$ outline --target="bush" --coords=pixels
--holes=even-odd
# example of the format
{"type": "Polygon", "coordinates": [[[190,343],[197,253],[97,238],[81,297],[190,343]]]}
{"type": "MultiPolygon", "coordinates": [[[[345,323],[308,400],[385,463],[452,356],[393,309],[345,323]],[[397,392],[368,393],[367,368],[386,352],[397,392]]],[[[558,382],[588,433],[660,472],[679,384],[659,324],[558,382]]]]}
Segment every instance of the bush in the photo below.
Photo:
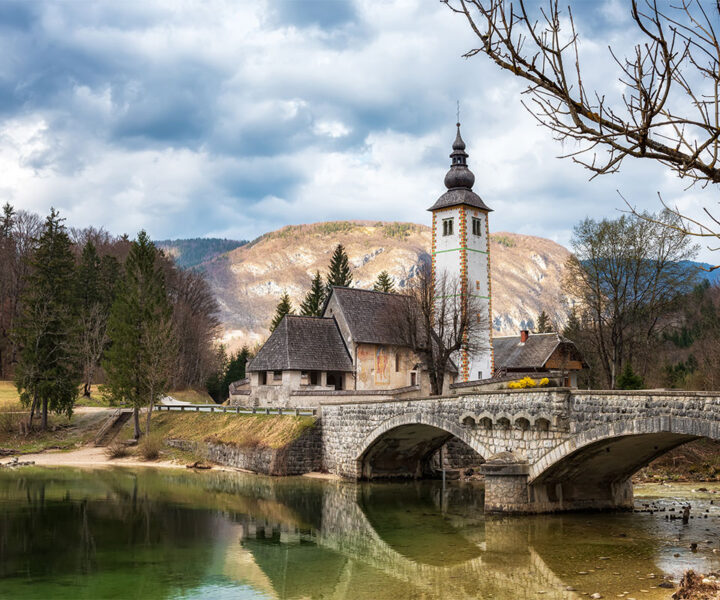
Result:
{"type": "Polygon", "coordinates": [[[5,433],[14,433],[19,431],[20,421],[28,418],[29,413],[23,413],[19,412],[21,407],[9,406],[8,407],[0,408],[0,432],[5,433]]]}
{"type": "Polygon", "coordinates": [[[141,457],[145,460],[155,460],[159,457],[162,446],[162,441],[160,437],[156,435],[145,435],[138,444],[138,450],[141,457]]]}
{"type": "Polygon", "coordinates": [[[129,450],[127,446],[121,442],[115,441],[106,448],[105,452],[106,456],[110,459],[114,459],[123,458],[129,455],[129,450]]]}
{"type": "Polygon", "coordinates": [[[519,380],[509,382],[508,387],[511,389],[518,389],[533,388],[539,386],[541,387],[549,385],[549,378],[542,378],[539,382],[527,376],[519,380]]]}

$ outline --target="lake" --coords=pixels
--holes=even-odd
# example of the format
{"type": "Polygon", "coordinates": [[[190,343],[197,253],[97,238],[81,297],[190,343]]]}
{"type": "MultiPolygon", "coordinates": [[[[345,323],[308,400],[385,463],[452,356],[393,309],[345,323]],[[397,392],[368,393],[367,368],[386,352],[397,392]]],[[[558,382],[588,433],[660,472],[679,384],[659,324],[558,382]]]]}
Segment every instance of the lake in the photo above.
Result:
{"type": "Polygon", "coordinates": [[[711,492],[694,492],[689,485],[640,487],[636,506],[655,513],[566,514],[507,518],[483,517],[482,487],[474,484],[428,482],[361,485],[304,478],[275,479],[238,473],[116,468],[109,469],[27,468],[0,472],[0,598],[104,599],[108,598],[235,599],[464,599],[587,598],[582,593],[652,599],[669,598],[672,591],[657,587],[664,576],[678,577],[687,567],[702,571],[720,568],[720,512],[711,492]],[[689,498],[694,518],[686,525],[670,519],[689,498]],[[692,542],[699,543],[696,553],[689,548],[692,542]]]}

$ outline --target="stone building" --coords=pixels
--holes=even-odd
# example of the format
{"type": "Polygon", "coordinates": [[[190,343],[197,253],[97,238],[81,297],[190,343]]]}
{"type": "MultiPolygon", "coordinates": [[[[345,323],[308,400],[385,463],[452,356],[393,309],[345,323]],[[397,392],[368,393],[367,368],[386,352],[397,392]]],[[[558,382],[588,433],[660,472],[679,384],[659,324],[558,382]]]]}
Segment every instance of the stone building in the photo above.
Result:
{"type": "MultiPolygon", "coordinates": [[[[307,406],[320,404],[327,395],[354,395],[359,401],[364,394],[370,400],[431,395],[429,377],[418,356],[404,343],[395,321],[409,300],[407,296],[350,288],[334,287],[327,301],[322,317],[286,316],[248,366],[250,377],[231,388],[233,401],[264,406],[307,406]]],[[[480,337],[460,351],[446,373],[443,394],[469,386],[498,385],[512,374],[551,373],[569,386],[577,386],[577,370],[586,367],[575,345],[556,334],[523,334],[519,337],[492,338],[492,316],[488,217],[491,210],[473,190],[475,175],[468,169],[466,148],[458,122],[456,137],[452,147],[450,168],[443,181],[447,189],[428,210],[432,213],[432,269],[437,295],[443,281],[452,281],[459,288],[453,292],[464,299],[472,297],[480,328],[473,334],[480,337]]]]}
{"type": "MultiPolygon", "coordinates": [[[[402,332],[393,321],[406,310],[404,304],[410,300],[403,295],[352,288],[333,287],[321,317],[286,315],[248,366],[249,378],[246,388],[250,390],[252,403],[263,406],[304,406],[315,403],[315,396],[333,392],[362,396],[383,392],[387,395],[430,395],[430,380],[418,357],[403,341],[402,332]]],[[[446,376],[448,387],[455,379],[457,369],[452,365],[446,376]]]]}

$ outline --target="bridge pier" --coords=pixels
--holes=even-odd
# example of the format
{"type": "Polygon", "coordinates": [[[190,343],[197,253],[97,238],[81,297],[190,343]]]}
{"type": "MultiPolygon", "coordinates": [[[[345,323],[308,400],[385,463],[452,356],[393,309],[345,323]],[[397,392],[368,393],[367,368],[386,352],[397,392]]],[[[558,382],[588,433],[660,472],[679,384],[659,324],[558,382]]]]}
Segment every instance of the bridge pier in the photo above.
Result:
{"type": "Polygon", "coordinates": [[[504,452],[487,461],[480,468],[485,480],[485,496],[484,507],[486,514],[528,514],[583,510],[612,510],[633,509],[633,487],[630,479],[615,481],[582,481],[570,480],[529,483],[529,463],[517,459],[512,453],[504,452]]]}

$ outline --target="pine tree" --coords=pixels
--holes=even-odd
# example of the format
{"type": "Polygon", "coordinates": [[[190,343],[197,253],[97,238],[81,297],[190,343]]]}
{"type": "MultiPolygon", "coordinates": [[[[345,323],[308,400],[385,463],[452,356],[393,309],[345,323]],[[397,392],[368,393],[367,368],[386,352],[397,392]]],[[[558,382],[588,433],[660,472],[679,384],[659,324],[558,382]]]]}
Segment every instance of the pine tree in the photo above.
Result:
{"type": "Polygon", "coordinates": [[[552,333],[553,329],[550,319],[546,312],[543,310],[538,317],[538,320],[536,330],[537,333],[552,333]]]}
{"type": "Polygon", "coordinates": [[[576,309],[573,307],[570,312],[568,316],[568,320],[566,325],[562,333],[563,337],[566,337],[572,340],[576,340],[580,333],[582,326],[579,318],[578,318],[576,309]]]}
{"type": "Polygon", "coordinates": [[[300,308],[301,314],[305,316],[321,316],[326,295],[322,280],[322,276],[318,270],[312,280],[310,290],[306,295],[304,300],[300,308]]]}
{"type": "Polygon", "coordinates": [[[31,274],[23,296],[23,309],[13,334],[20,349],[15,375],[15,383],[23,403],[31,406],[30,425],[38,406],[42,413],[42,430],[47,429],[48,410],[71,416],[81,378],[74,340],[77,330],[77,319],[73,286],[67,284],[75,278],[75,262],[71,248],[71,242],[61,218],[55,210],[51,209],[31,261],[31,274]]]}
{"type": "Polygon", "coordinates": [[[216,368],[209,376],[206,381],[206,389],[208,393],[213,399],[218,404],[223,402],[223,387],[225,375],[228,364],[228,358],[225,347],[222,343],[217,349],[216,358],[216,368]]]}
{"type": "Polygon", "coordinates": [[[248,347],[244,346],[237,354],[233,355],[228,363],[223,383],[223,401],[229,397],[229,385],[246,377],[246,366],[250,353],[248,347]]]}
{"type": "Polygon", "coordinates": [[[616,389],[629,390],[639,390],[644,388],[644,381],[642,376],[634,372],[629,361],[626,362],[622,372],[616,381],[616,389]]]}
{"type": "Polygon", "coordinates": [[[293,314],[293,310],[290,298],[286,291],[284,292],[276,308],[276,311],[271,323],[270,327],[270,331],[273,332],[282,320],[285,315],[289,314],[293,314]]]}
{"type": "Polygon", "coordinates": [[[394,278],[391,277],[388,272],[384,270],[379,274],[377,279],[373,287],[374,291],[386,292],[391,293],[395,291],[394,283],[394,278]]]}
{"type": "Polygon", "coordinates": [[[333,286],[348,287],[352,284],[352,277],[347,254],[342,244],[338,244],[334,252],[330,262],[326,285],[328,296],[333,286]]]}
{"type": "Polygon", "coordinates": [[[131,403],[133,409],[135,439],[140,438],[139,411],[141,407],[148,406],[148,433],[152,406],[167,390],[170,366],[175,357],[176,348],[172,325],[172,310],[167,296],[163,271],[158,262],[158,251],[145,232],[141,231],[131,247],[125,266],[124,275],[119,284],[115,300],[112,305],[107,329],[110,341],[103,363],[107,376],[106,389],[114,401],[131,403]]]}
{"type": "Polygon", "coordinates": [[[116,258],[109,256],[100,258],[93,243],[89,240],[84,247],[76,273],[76,295],[79,314],[79,334],[77,338],[78,352],[82,362],[83,380],[83,395],[90,397],[91,385],[108,341],[107,334],[107,322],[114,295],[115,284],[119,268],[116,258]]]}

